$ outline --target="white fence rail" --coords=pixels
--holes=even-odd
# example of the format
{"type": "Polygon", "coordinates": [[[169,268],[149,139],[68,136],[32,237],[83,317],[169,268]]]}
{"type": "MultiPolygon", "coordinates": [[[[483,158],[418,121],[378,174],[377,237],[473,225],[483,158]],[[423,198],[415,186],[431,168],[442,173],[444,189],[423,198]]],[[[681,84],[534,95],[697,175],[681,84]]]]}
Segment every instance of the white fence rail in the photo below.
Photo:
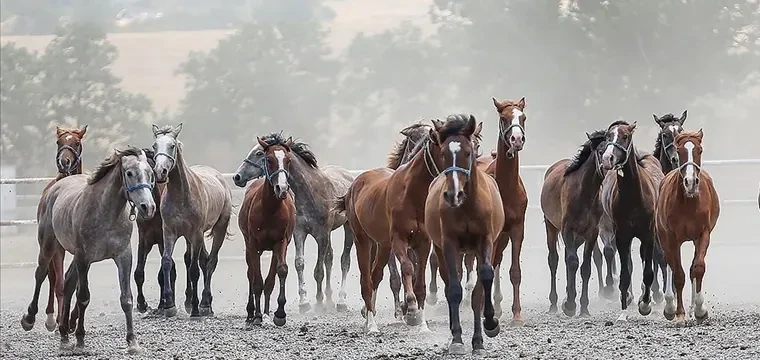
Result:
{"type": "MultiPolygon", "coordinates": [[[[760,165],[760,159],[733,159],[729,160],[711,160],[703,161],[703,166],[713,167],[745,165],[760,165]]],[[[35,184],[47,183],[55,178],[50,177],[40,177],[36,178],[18,178],[0,179],[0,185],[35,184]]],[[[543,178],[544,172],[548,169],[549,165],[525,165],[520,167],[521,172],[529,171],[532,172],[540,171],[539,183],[543,178]]],[[[0,220],[0,226],[36,225],[37,220],[0,220]]],[[[755,204],[757,199],[737,199],[735,200],[723,200],[722,204],[755,204]]],[[[350,170],[352,174],[357,175],[367,170],[350,170]]],[[[234,173],[227,173],[222,175],[227,179],[231,179],[234,173]]],[[[32,195],[20,195],[20,196],[27,197],[32,195]]],[[[530,208],[537,208],[535,205],[530,208]]]]}

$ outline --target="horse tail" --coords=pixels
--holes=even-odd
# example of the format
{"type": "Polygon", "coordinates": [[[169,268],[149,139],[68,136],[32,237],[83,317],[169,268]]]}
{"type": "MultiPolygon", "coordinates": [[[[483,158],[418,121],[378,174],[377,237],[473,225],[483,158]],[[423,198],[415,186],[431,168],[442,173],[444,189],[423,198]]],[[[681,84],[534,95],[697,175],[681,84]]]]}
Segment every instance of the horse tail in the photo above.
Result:
{"type": "Polygon", "coordinates": [[[345,215],[346,209],[347,211],[346,200],[348,194],[345,195],[337,197],[334,203],[333,210],[337,213],[343,215],[345,215]]]}

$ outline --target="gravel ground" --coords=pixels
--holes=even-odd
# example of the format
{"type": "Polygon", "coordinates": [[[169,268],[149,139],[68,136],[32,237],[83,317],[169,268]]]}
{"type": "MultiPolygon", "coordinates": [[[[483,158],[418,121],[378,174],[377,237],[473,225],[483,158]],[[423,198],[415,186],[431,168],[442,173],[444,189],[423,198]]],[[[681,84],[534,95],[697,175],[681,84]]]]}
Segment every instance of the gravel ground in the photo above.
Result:
{"type": "MultiPolygon", "coordinates": [[[[685,328],[676,328],[662,316],[662,306],[656,306],[649,317],[632,315],[628,323],[617,323],[617,304],[597,298],[595,270],[590,288],[592,318],[569,318],[559,314],[547,314],[549,277],[543,238],[535,237],[523,250],[523,313],[527,323],[521,327],[508,326],[511,290],[506,269],[502,270],[505,298],[501,333],[495,338],[485,338],[486,358],[579,359],[641,358],[650,359],[759,359],[760,352],[760,278],[748,275],[747,270],[760,246],[746,242],[729,244],[714,241],[707,259],[708,268],[705,280],[706,300],[711,319],[700,325],[689,319],[685,328]]],[[[391,299],[386,276],[378,298],[380,336],[363,335],[357,268],[354,261],[347,286],[350,311],[344,314],[329,310],[298,314],[296,270],[291,266],[288,278],[288,323],[279,329],[269,321],[264,327],[248,330],[244,325],[247,288],[244,260],[226,257],[220,263],[213,282],[215,317],[199,320],[190,320],[181,308],[179,317],[171,319],[135,313],[136,334],[144,352],[131,358],[162,359],[236,359],[251,358],[276,359],[430,359],[449,358],[446,351],[450,334],[445,300],[427,308],[428,324],[433,333],[423,334],[393,319],[391,299]]],[[[59,350],[59,336],[44,329],[44,307],[46,303],[47,285],[43,285],[40,310],[34,330],[22,331],[19,321],[30,299],[34,269],[30,267],[4,267],[1,274],[0,303],[0,354],[3,358],[32,359],[65,357],[102,359],[127,358],[123,315],[119,305],[115,266],[110,262],[93,265],[90,276],[92,298],[87,313],[86,349],[81,355],[59,350]]],[[[8,252],[17,252],[16,259],[34,259],[37,249],[32,237],[22,241],[3,241],[3,258],[10,259],[8,252]]],[[[156,305],[158,290],[155,278],[158,256],[154,251],[146,268],[145,291],[149,304],[156,305]]],[[[309,288],[309,298],[314,299],[313,267],[315,243],[308,239],[305,277],[309,288]]],[[[333,245],[336,252],[332,283],[339,284],[339,263],[342,235],[337,231],[333,236],[333,245]]],[[[472,329],[472,311],[463,305],[462,312],[465,345],[469,346],[472,329]]],[[[243,241],[236,240],[225,244],[222,256],[242,255],[243,241]]],[[[564,292],[564,266],[560,265],[558,286],[561,300],[564,292]]],[[[178,283],[178,305],[184,296],[184,280],[178,283]]],[[[684,246],[684,258],[691,259],[692,246],[684,246]]],[[[688,285],[685,294],[688,307],[690,293],[688,285]]],[[[179,270],[178,279],[184,279],[184,270],[179,270]]],[[[641,275],[634,277],[637,290],[641,275]]],[[[177,252],[180,256],[184,250],[180,244],[177,252]]],[[[293,264],[291,250],[289,264],[293,264]]]]}

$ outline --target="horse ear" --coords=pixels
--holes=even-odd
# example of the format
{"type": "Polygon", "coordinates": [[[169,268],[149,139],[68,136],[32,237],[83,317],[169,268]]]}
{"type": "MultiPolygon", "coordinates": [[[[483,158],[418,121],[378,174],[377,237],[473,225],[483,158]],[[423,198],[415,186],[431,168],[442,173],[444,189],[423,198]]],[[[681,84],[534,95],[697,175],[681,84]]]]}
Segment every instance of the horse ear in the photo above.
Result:
{"type": "Polygon", "coordinates": [[[172,133],[173,133],[174,137],[177,138],[181,131],[183,126],[183,123],[180,122],[174,129],[172,133]]]}
{"type": "Polygon", "coordinates": [[[472,137],[474,134],[477,128],[477,124],[476,119],[471,114],[470,116],[466,126],[465,131],[468,136],[468,137],[472,137]]]}
{"type": "Polygon", "coordinates": [[[80,138],[83,138],[87,130],[88,126],[89,125],[84,125],[84,127],[83,127],[76,132],[78,133],[80,138]]]}
{"type": "Polygon", "coordinates": [[[292,136],[285,141],[284,145],[289,149],[293,146],[293,141],[292,136]]]}
{"type": "Polygon", "coordinates": [[[700,142],[703,140],[703,130],[701,127],[696,134],[697,137],[699,138],[700,142]]]}
{"type": "Polygon", "coordinates": [[[655,122],[659,125],[662,126],[662,122],[660,118],[657,118],[659,117],[655,114],[652,114],[655,122]]]}
{"type": "Polygon", "coordinates": [[[494,97],[492,97],[493,103],[499,113],[503,110],[504,106],[503,104],[494,97]]]}
{"type": "Polygon", "coordinates": [[[407,137],[409,137],[412,133],[412,126],[407,126],[407,127],[401,130],[400,133],[401,134],[407,137]]]}
{"type": "Polygon", "coordinates": [[[632,134],[635,130],[637,125],[637,123],[635,120],[629,127],[629,128],[632,134]]]}
{"type": "Polygon", "coordinates": [[[518,108],[519,106],[521,110],[524,110],[526,106],[526,104],[525,97],[523,97],[519,100],[518,104],[518,108]]]}
{"type": "Polygon", "coordinates": [[[585,132],[586,135],[589,140],[591,140],[591,135],[587,132],[585,132]]]}
{"type": "Polygon", "coordinates": [[[429,136],[430,140],[433,144],[438,145],[440,144],[439,140],[438,133],[435,128],[431,128],[429,131],[429,136]]]}
{"type": "Polygon", "coordinates": [[[158,133],[159,129],[159,128],[156,124],[152,124],[152,129],[154,137],[156,137],[158,133]]]}
{"type": "Polygon", "coordinates": [[[679,118],[679,122],[682,126],[683,125],[687,118],[687,110],[684,110],[680,119],[679,118]]]}
{"type": "Polygon", "coordinates": [[[474,133],[473,131],[473,136],[478,137],[479,137],[482,131],[483,126],[483,122],[479,122],[476,127],[474,133]]]}
{"type": "Polygon", "coordinates": [[[258,143],[262,148],[262,149],[266,149],[268,145],[267,143],[263,141],[260,137],[257,136],[256,139],[258,143]]]}
{"type": "Polygon", "coordinates": [[[65,130],[62,129],[58,126],[56,126],[56,137],[59,137],[65,133],[65,130]]]}
{"type": "Polygon", "coordinates": [[[443,121],[442,121],[438,119],[432,119],[431,122],[433,125],[433,130],[437,133],[438,130],[443,127],[444,124],[443,121]]]}

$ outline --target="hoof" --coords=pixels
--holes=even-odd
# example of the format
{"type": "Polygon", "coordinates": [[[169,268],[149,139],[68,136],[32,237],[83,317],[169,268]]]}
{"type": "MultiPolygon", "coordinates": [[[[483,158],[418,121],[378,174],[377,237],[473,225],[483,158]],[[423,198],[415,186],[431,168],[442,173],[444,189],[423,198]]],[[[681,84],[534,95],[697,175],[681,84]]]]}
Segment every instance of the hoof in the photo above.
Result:
{"type": "Polygon", "coordinates": [[[372,327],[374,328],[367,329],[366,332],[367,335],[379,335],[380,333],[379,329],[376,327],[372,327]]]}
{"type": "Polygon", "coordinates": [[[675,324],[677,328],[678,327],[685,327],[686,325],[685,317],[682,313],[682,315],[677,315],[675,324]]]}
{"type": "Polygon", "coordinates": [[[703,314],[701,316],[695,312],[695,318],[698,324],[700,324],[704,321],[708,319],[709,314],[707,310],[705,310],[703,314]]]}
{"type": "Polygon", "coordinates": [[[603,288],[600,294],[604,299],[611,300],[615,300],[616,296],[615,292],[616,292],[614,287],[609,286],[603,288]]]}
{"type": "Polygon", "coordinates": [[[639,313],[643,316],[648,316],[651,312],[652,311],[651,304],[641,301],[638,303],[638,307],[639,313]]]}
{"type": "Polygon", "coordinates": [[[127,353],[130,355],[138,355],[143,353],[143,349],[135,342],[134,344],[129,345],[127,349],[127,353]]]}
{"type": "Polygon", "coordinates": [[[246,326],[247,328],[251,328],[255,326],[258,327],[258,326],[262,326],[262,322],[263,322],[261,317],[255,316],[257,317],[250,318],[250,317],[246,319],[246,326]]]}
{"type": "Polygon", "coordinates": [[[338,302],[336,305],[336,310],[339,312],[346,312],[348,311],[348,307],[347,304],[338,302]]]}
{"type": "Polygon", "coordinates": [[[456,355],[466,355],[468,352],[463,343],[456,343],[452,342],[449,346],[448,350],[449,354],[456,355]]]}
{"type": "Polygon", "coordinates": [[[47,318],[45,324],[45,328],[50,332],[54,332],[57,327],[57,323],[55,318],[53,314],[47,314],[47,318]]]}
{"type": "Polygon", "coordinates": [[[299,304],[299,310],[301,314],[303,314],[311,310],[311,306],[309,302],[306,302],[299,304]]]}
{"type": "Polygon", "coordinates": [[[65,342],[61,342],[59,346],[59,350],[62,351],[70,351],[73,349],[73,345],[67,341],[65,342]]]}
{"type": "Polygon", "coordinates": [[[587,318],[591,316],[589,311],[587,310],[589,309],[582,309],[579,314],[578,317],[581,318],[587,318]]]}
{"type": "Polygon", "coordinates": [[[472,351],[472,355],[477,357],[481,357],[485,355],[486,353],[485,349],[473,349],[472,351]]]}
{"type": "Polygon", "coordinates": [[[657,291],[653,293],[653,300],[655,304],[659,304],[663,302],[664,298],[664,294],[660,291],[657,291]]]}
{"type": "Polygon", "coordinates": [[[555,304],[551,304],[549,309],[548,312],[549,313],[557,313],[558,309],[557,305],[555,304]]]}
{"type": "Polygon", "coordinates": [[[26,316],[22,316],[21,323],[22,328],[26,331],[30,331],[33,328],[34,324],[34,319],[33,317],[31,322],[27,322],[26,320],[26,316]]]}
{"type": "Polygon", "coordinates": [[[525,321],[520,317],[521,318],[513,318],[510,323],[511,326],[517,327],[521,327],[525,325],[525,321]]]}
{"type": "Polygon", "coordinates": [[[201,307],[199,308],[200,312],[200,316],[205,316],[203,317],[209,316],[213,316],[214,314],[212,307],[208,306],[210,307],[201,307]]]}
{"type": "Polygon", "coordinates": [[[625,306],[630,306],[632,304],[633,300],[633,294],[631,293],[629,293],[626,300],[626,304],[628,304],[625,306]]]}
{"type": "Polygon", "coordinates": [[[367,317],[367,311],[366,307],[363,307],[360,312],[363,318],[366,319],[367,317]]]}
{"type": "Polygon", "coordinates": [[[421,324],[423,320],[421,311],[417,311],[417,312],[411,314],[407,314],[404,318],[405,323],[409,326],[417,326],[421,324]]]}
{"type": "Polygon", "coordinates": [[[672,311],[674,312],[668,312],[668,310],[667,308],[663,310],[663,314],[666,319],[670,321],[672,321],[675,317],[675,310],[672,311]]]}
{"type": "Polygon", "coordinates": [[[174,317],[177,315],[178,311],[175,305],[172,307],[164,309],[164,315],[167,317],[174,317]]]}
{"type": "Polygon", "coordinates": [[[437,292],[430,292],[427,297],[426,299],[426,303],[429,305],[433,305],[437,304],[438,300],[437,296],[437,292]]]}
{"type": "Polygon", "coordinates": [[[147,312],[148,308],[148,307],[147,303],[138,303],[136,308],[138,312],[143,313],[147,312]]]}
{"type": "Polygon", "coordinates": [[[188,314],[192,314],[192,312],[193,308],[191,303],[187,301],[184,304],[185,312],[188,314]]]}
{"type": "Polygon", "coordinates": [[[567,307],[566,303],[563,303],[562,306],[562,310],[565,315],[569,317],[571,317],[575,315],[575,308],[571,308],[573,309],[567,307]]]}
{"type": "Polygon", "coordinates": [[[496,336],[500,333],[500,328],[498,320],[494,319],[495,324],[496,325],[489,329],[489,327],[486,321],[486,324],[484,324],[484,330],[485,334],[489,337],[492,338],[496,336]]]}
{"type": "Polygon", "coordinates": [[[395,319],[400,321],[404,320],[404,314],[403,310],[399,307],[397,307],[394,312],[394,317],[395,319]]]}
{"type": "Polygon", "coordinates": [[[273,317],[273,321],[276,326],[280,327],[285,325],[286,323],[286,318],[284,317],[281,318],[276,315],[273,317]]]}
{"type": "Polygon", "coordinates": [[[494,309],[494,318],[499,319],[500,319],[503,314],[503,310],[500,308],[498,309],[494,309]]]}

